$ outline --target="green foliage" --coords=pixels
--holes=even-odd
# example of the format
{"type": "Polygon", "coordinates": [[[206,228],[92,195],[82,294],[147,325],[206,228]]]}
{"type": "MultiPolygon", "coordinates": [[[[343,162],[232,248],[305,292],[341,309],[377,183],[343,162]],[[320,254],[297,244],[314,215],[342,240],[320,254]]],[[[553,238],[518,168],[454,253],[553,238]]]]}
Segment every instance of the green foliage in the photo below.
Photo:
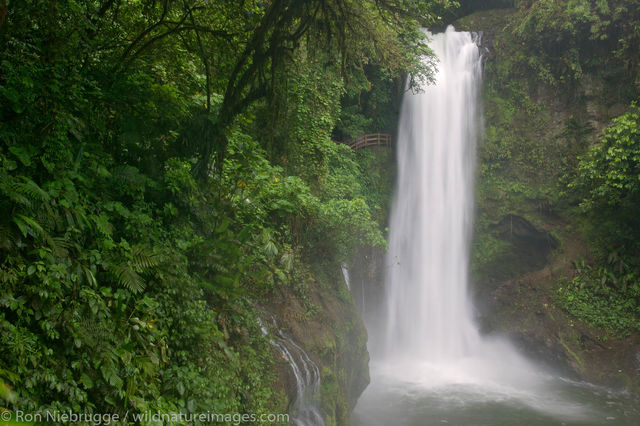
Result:
{"type": "Polygon", "coordinates": [[[589,210],[607,205],[615,208],[619,208],[626,203],[632,204],[635,197],[640,190],[640,108],[632,104],[630,111],[614,119],[609,127],[604,131],[602,139],[598,144],[591,148],[587,154],[581,157],[579,165],[579,178],[569,187],[584,189],[587,193],[583,204],[585,209],[589,210]]]}
{"type": "Polygon", "coordinates": [[[520,1],[520,15],[510,26],[511,33],[517,41],[525,46],[528,54],[517,58],[521,65],[535,71],[541,81],[551,85],[576,83],[586,72],[600,66],[603,56],[614,66],[626,63],[626,67],[632,76],[637,76],[638,68],[637,55],[630,50],[631,45],[637,48],[639,40],[638,25],[640,21],[639,3],[635,0],[600,0],[596,1],[578,0],[549,0],[533,1],[520,1]],[[615,55],[608,55],[612,50],[615,55]]]}
{"type": "Polygon", "coordinates": [[[545,107],[533,101],[528,94],[516,80],[508,77],[501,61],[491,67],[487,72],[493,74],[496,82],[493,87],[488,88],[485,96],[485,121],[490,124],[486,127],[479,150],[480,160],[480,176],[478,184],[478,197],[483,205],[487,204],[494,206],[491,213],[495,221],[502,215],[509,213],[527,213],[531,210],[536,210],[541,199],[553,205],[559,201],[559,180],[572,154],[571,145],[561,142],[563,128],[550,128],[548,123],[551,118],[545,107]]]}
{"type": "MultiPolygon", "coordinates": [[[[58,409],[79,412],[175,411],[190,412],[270,412],[286,410],[286,403],[276,391],[272,349],[257,327],[258,305],[284,290],[304,299],[310,270],[320,265],[333,270],[359,246],[383,246],[381,200],[371,187],[368,167],[347,146],[335,144],[330,138],[341,116],[343,96],[367,92],[372,105],[388,105],[387,88],[381,87],[409,70],[418,77],[430,73],[417,56],[427,52],[416,22],[434,22],[434,3],[403,0],[303,2],[40,1],[11,2],[0,18],[0,204],[0,220],[0,395],[6,408],[30,410],[58,409]],[[365,82],[364,66],[371,67],[375,88],[365,82]],[[217,166],[217,173],[207,173],[211,161],[217,166]]],[[[363,130],[375,117],[372,108],[350,108],[363,130]]],[[[320,309],[309,300],[303,300],[310,316],[320,309]]]]}
{"type": "Polygon", "coordinates": [[[580,157],[576,176],[568,182],[568,191],[576,195],[584,212],[592,225],[591,233],[597,258],[593,265],[580,265],[576,276],[560,294],[566,309],[571,313],[596,325],[627,334],[640,328],[640,288],[638,284],[638,273],[640,262],[637,254],[639,230],[638,217],[640,162],[640,119],[638,106],[632,105],[628,112],[614,119],[609,127],[604,130],[601,140],[580,157]]]}
{"type": "Polygon", "coordinates": [[[504,259],[508,256],[509,250],[513,248],[505,241],[497,238],[488,231],[485,226],[482,226],[482,233],[477,233],[473,242],[471,264],[476,278],[482,280],[487,280],[491,277],[497,277],[508,276],[508,270],[510,265],[504,265],[504,259]]]}
{"type": "MultiPolygon", "coordinates": [[[[90,167],[63,180],[51,179],[40,186],[28,177],[16,173],[26,168],[2,154],[1,186],[2,207],[13,213],[3,218],[0,325],[4,338],[2,344],[3,378],[15,391],[14,405],[30,410],[51,408],[111,412],[127,408],[140,409],[202,411],[216,407],[222,412],[249,406],[261,411],[270,403],[269,376],[262,371],[270,365],[268,344],[255,337],[238,347],[239,338],[219,330],[233,326],[253,329],[251,336],[261,336],[251,321],[251,307],[239,308],[236,266],[250,276],[251,256],[243,258],[234,233],[219,226],[213,232],[199,227],[196,221],[174,219],[178,208],[197,216],[214,198],[198,190],[185,162],[167,161],[165,200],[180,191],[173,208],[148,200],[157,185],[133,168],[115,169],[110,173],[97,173],[90,167]],[[220,305],[218,313],[210,308],[209,301],[227,298],[235,294],[234,300],[220,305]],[[207,259],[218,259],[219,266],[197,267],[207,259]],[[243,401],[247,388],[259,398],[251,402],[243,401]],[[220,266],[220,259],[227,255],[238,260],[220,266]],[[194,258],[190,251],[197,248],[201,256],[194,258]],[[237,359],[239,349],[244,355],[242,363],[237,359]],[[118,181],[109,178],[118,173],[118,181]]],[[[205,222],[214,222],[215,213],[197,218],[205,222]]],[[[85,162],[99,166],[87,152],[85,162]]]]}
{"type": "Polygon", "coordinates": [[[558,290],[558,298],[565,310],[577,318],[598,327],[604,328],[620,335],[626,336],[635,331],[640,331],[640,288],[637,273],[621,259],[614,255],[609,257],[604,266],[596,267],[585,265],[583,260],[576,265],[576,274],[574,278],[564,283],[558,290]]]}
{"type": "Polygon", "coordinates": [[[377,149],[366,149],[357,151],[357,160],[363,173],[361,186],[365,200],[372,210],[372,216],[376,221],[382,230],[386,229],[392,202],[394,189],[392,183],[395,182],[395,156],[393,150],[385,149],[377,149]]]}
{"type": "MultiPolygon", "coordinates": [[[[536,68],[530,61],[537,61],[544,57],[543,53],[531,51],[532,46],[513,35],[514,28],[524,26],[531,18],[528,14],[534,13],[533,9],[543,7],[537,3],[528,8],[507,17],[508,26],[496,36],[495,45],[499,55],[487,62],[485,72],[488,83],[484,95],[484,108],[486,127],[479,150],[480,162],[479,196],[481,203],[499,204],[499,213],[492,216],[497,220],[500,214],[515,212],[522,214],[531,212],[531,205],[538,205],[543,199],[546,204],[555,205],[560,201],[561,185],[559,181],[565,170],[574,165],[576,156],[583,148],[588,132],[580,132],[586,125],[577,119],[571,117],[564,123],[556,119],[552,98],[544,91],[554,85],[553,76],[536,68]]],[[[555,37],[555,30],[550,30],[549,37],[555,37]]]]}
{"type": "Polygon", "coordinates": [[[633,253],[637,244],[637,238],[640,234],[640,225],[638,221],[638,201],[640,201],[640,187],[639,183],[640,171],[640,109],[632,104],[630,111],[613,120],[611,125],[604,131],[601,141],[595,145],[584,155],[580,157],[577,176],[567,186],[581,197],[583,209],[599,222],[605,243],[628,251],[628,255],[636,257],[633,253]]]}

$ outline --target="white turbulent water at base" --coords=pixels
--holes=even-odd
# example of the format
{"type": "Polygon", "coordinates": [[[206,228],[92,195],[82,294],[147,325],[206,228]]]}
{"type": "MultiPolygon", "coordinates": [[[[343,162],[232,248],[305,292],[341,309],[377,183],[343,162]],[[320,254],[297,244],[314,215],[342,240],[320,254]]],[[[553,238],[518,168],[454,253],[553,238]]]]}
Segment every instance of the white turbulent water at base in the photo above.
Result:
{"type": "MultiPolygon", "coordinates": [[[[398,181],[391,216],[389,243],[386,303],[386,326],[378,332],[377,345],[372,345],[372,388],[368,394],[377,392],[418,393],[429,398],[444,398],[448,395],[467,401],[494,401],[516,400],[533,410],[541,410],[554,416],[576,419],[588,414],[581,404],[574,403],[553,393],[550,384],[555,378],[526,360],[507,341],[481,337],[474,322],[467,289],[470,242],[474,206],[473,190],[476,147],[479,132],[478,93],[481,80],[481,60],[478,47],[469,33],[456,31],[450,26],[445,33],[430,35],[429,45],[439,59],[435,82],[418,93],[406,92],[403,102],[398,137],[398,181]]],[[[440,401],[446,406],[452,402],[440,401]]]]}
{"type": "MultiPolygon", "coordinates": [[[[317,402],[320,386],[320,373],[319,369],[304,350],[289,337],[283,330],[279,329],[274,319],[272,317],[273,328],[276,332],[269,341],[289,364],[296,380],[296,398],[290,409],[291,413],[291,424],[298,426],[324,426],[325,422],[317,402]]],[[[259,322],[263,336],[269,336],[269,330],[260,319],[259,322]]]]}

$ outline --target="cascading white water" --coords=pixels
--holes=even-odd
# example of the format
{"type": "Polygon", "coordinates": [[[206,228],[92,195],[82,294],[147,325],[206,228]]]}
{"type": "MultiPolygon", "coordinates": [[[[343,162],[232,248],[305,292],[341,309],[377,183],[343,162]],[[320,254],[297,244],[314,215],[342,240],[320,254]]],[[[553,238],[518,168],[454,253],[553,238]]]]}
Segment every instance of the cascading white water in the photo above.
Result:
{"type": "Polygon", "coordinates": [[[390,267],[387,279],[387,347],[395,355],[411,356],[435,361],[462,356],[476,346],[479,338],[472,320],[467,295],[469,244],[473,211],[473,181],[476,143],[478,131],[477,94],[481,76],[481,62],[478,48],[469,33],[455,32],[452,27],[447,32],[433,36],[430,46],[439,59],[434,85],[427,86],[421,93],[407,94],[404,98],[398,136],[398,183],[391,216],[389,247],[390,267]]]}
{"type": "Polygon", "coordinates": [[[527,422],[542,416],[582,421],[588,415],[584,407],[567,399],[566,383],[545,372],[524,358],[505,340],[480,336],[473,319],[472,308],[467,292],[469,256],[473,214],[474,165],[479,123],[477,98],[481,77],[481,60],[478,47],[469,33],[456,31],[450,26],[445,33],[430,35],[430,46],[439,59],[435,82],[418,93],[406,93],[403,101],[398,137],[398,179],[390,226],[386,303],[384,327],[370,328],[370,334],[377,342],[372,343],[372,383],[359,402],[356,411],[356,424],[377,425],[394,424],[421,425],[452,421],[457,424],[469,424],[483,416],[488,424],[525,412],[527,422]]]}
{"type": "Polygon", "coordinates": [[[346,263],[342,263],[341,265],[341,269],[345,283],[345,284],[350,291],[351,289],[351,285],[350,276],[347,264],[346,263]]]}
{"type": "Polygon", "coordinates": [[[472,307],[467,292],[470,243],[473,219],[473,193],[476,146],[479,132],[478,95],[481,79],[481,59],[478,46],[469,32],[457,32],[450,26],[444,33],[429,35],[431,48],[439,61],[434,83],[417,93],[408,92],[404,97],[398,135],[398,179],[395,198],[391,214],[389,251],[387,285],[386,327],[382,354],[396,379],[405,378],[431,386],[464,383],[483,384],[490,389],[524,385],[531,389],[541,385],[537,368],[525,359],[506,341],[481,337],[472,316],[472,307]]]}
{"type": "Polygon", "coordinates": [[[310,358],[306,352],[298,345],[285,333],[279,329],[276,346],[281,350],[283,355],[290,365],[296,379],[296,387],[297,395],[292,410],[293,417],[290,422],[296,426],[324,426],[324,420],[317,402],[318,395],[320,388],[320,372],[318,367],[310,358]]]}
{"type": "MultiPolygon", "coordinates": [[[[320,387],[320,371],[318,367],[301,347],[278,326],[273,317],[271,317],[272,331],[276,330],[269,341],[289,364],[296,382],[296,398],[290,408],[291,418],[291,424],[297,426],[325,426],[324,419],[318,404],[318,399],[320,387]]],[[[269,329],[260,318],[259,323],[263,336],[269,336],[269,329]]]]}

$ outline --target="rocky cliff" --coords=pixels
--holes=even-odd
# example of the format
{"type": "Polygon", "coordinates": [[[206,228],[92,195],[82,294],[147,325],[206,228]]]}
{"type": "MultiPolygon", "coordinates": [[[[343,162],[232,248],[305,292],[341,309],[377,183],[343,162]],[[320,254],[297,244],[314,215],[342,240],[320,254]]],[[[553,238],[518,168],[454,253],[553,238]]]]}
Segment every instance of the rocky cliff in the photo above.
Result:
{"type": "Polygon", "coordinates": [[[590,228],[566,189],[566,181],[574,169],[579,155],[596,142],[613,117],[623,113],[637,93],[637,87],[622,61],[615,61],[612,53],[604,51],[601,61],[573,64],[581,70],[570,77],[547,64],[561,56],[539,57],[515,35],[531,17],[524,4],[520,9],[502,9],[477,12],[455,22],[455,28],[481,32],[485,55],[484,110],[485,134],[479,150],[476,227],[473,250],[473,286],[480,319],[484,332],[508,334],[529,354],[567,372],[592,381],[640,390],[640,334],[632,330],[626,332],[614,331],[577,318],[564,309],[561,295],[564,287],[576,274],[576,264],[592,259],[590,228]]]}

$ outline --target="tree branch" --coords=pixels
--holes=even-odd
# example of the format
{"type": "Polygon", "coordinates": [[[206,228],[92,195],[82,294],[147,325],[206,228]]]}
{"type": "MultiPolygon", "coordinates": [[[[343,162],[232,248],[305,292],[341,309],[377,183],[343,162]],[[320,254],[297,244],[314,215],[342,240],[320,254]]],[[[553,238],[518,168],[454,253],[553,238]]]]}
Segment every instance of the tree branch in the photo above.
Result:
{"type": "Polygon", "coordinates": [[[168,13],[169,4],[169,0],[164,0],[163,5],[163,10],[160,19],[154,24],[142,31],[136,38],[125,50],[120,58],[120,62],[123,62],[138,43],[155,29],[164,23],[165,18],[168,13]]]}
{"type": "Polygon", "coordinates": [[[188,14],[185,14],[182,19],[176,26],[152,38],[134,52],[124,63],[121,67],[121,70],[127,69],[128,67],[135,58],[139,56],[141,52],[148,48],[152,45],[159,40],[177,32],[185,30],[185,28],[181,26],[188,17],[188,14]]]}
{"type": "Polygon", "coordinates": [[[210,70],[209,61],[204,49],[200,34],[197,28],[195,20],[191,9],[189,9],[187,4],[185,0],[184,5],[186,9],[192,23],[198,44],[201,56],[204,66],[205,70],[206,84],[206,106],[205,108],[207,112],[210,111],[211,94],[210,91],[210,70]]]}

